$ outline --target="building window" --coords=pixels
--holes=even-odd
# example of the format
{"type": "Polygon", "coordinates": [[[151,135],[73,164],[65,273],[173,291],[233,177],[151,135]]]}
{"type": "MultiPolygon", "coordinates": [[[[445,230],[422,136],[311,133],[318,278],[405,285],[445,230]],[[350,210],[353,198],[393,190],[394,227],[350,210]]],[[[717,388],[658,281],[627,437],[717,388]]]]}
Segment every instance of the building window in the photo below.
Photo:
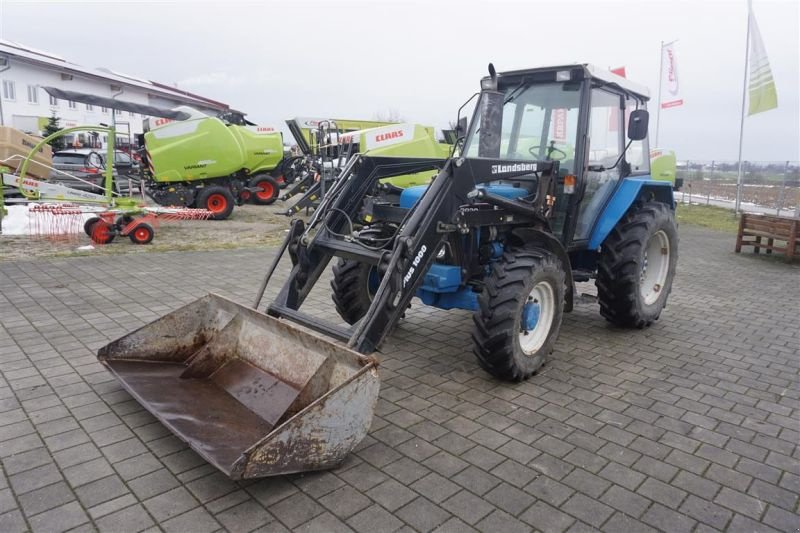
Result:
{"type": "Polygon", "coordinates": [[[101,112],[105,114],[109,113],[108,112],[108,108],[104,107],[101,107],[101,112]]]}
{"type": "Polygon", "coordinates": [[[68,107],[71,109],[76,109],[77,107],[77,106],[76,102],[72,101],[68,101],[68,107]]]}
{"type": "Polygon", "coordinates": [[[15,90],[15,83],[10,80],[3,80],[3,99],[13,101],[16,99],[15,90]]]}
{"type": "Polygon", "coordinates": [[[38,90],[37,86],[32,85],[28,85],[27,90],[28,102],[34,104],[38,104],[38,90]]]}
{"type": "Polygon", "coordinates": [[[91,104],[86,104],[86,110],[89,111],[93,111],[93,105],[91,104]]]}
{"type": "Polygon", "coordinates": [[[133,112],[129,112],[129,116],[131,117],[135,117],[135,113],[133,112]]]}
{"type": "Polygon", "coordinates": [[[122,113],[123,112],[119,109],[115,109],[115,111],[114,109],[115,115],[121,115],[122,113]]]}
{"type": "Polygon", "coordinates": [[[49,104],[52,106],[58,106],[58,99],[51,95],[49,95],[49,104]]]}

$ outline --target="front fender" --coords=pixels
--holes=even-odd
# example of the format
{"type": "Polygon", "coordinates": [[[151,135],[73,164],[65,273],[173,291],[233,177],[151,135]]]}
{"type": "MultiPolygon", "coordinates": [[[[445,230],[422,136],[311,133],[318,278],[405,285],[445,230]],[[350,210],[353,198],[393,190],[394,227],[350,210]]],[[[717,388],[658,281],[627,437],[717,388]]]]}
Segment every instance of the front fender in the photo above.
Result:
{"type": "Polygon", "coordinates": [[[671,182],[654,180],[649,176],[644,177],[630,178],[623,179],[602,211],[596,222],[589,238],[588,249],[595,250],[599,248],[612,230],[633,204],[639,201],[652,200],[667,204],[674,210],[674,201],[671,182]]]}

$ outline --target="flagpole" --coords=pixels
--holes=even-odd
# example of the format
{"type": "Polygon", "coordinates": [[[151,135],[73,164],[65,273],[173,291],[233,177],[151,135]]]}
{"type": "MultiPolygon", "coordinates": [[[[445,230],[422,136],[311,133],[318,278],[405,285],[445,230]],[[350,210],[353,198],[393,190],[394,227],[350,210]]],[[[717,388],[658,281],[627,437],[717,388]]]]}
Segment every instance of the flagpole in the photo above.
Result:
{"type": "Polygon", "coordinates": [[[751,0],[747,0],[747,22],[746,43],[742,98],[740,125],[739,145],[738,156],[738,167],[737,186],[735,208],[737,215],[740,211],[741,201],[741,195],[743,183],[743,163],[742,159],[743,139],[743,134],[745,115],[745,109],[748,77],[749,55],[750,26],[751,14],[751,0]]]}
{"type": "Polygon", "coordinates": [[[661,100],[661,94],[662,88],[663,68],[664,42],[662,39],[660,50],[660,58],[659,75],[658,90],[657,107],[656,122],[655,143],[654,148],[659,148],[658,140],[659,138],[660,122],[661,100]]]}

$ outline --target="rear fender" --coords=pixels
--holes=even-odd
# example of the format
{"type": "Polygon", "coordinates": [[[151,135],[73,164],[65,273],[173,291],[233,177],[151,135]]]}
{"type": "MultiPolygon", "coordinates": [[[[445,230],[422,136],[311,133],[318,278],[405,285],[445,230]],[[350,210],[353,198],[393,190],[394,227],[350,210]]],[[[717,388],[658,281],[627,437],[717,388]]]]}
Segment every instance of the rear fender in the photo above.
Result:
{"type": "Polygon", "coordinates": [[[564,270],[566,287],[565,294],[564,311],[569,312],[573,310],[574,292],[574,284],[570,259],[565,249],[559,240],[552,235],[540,230],[532,228],[517,228],[512,231],[512,235],[520,241],[520,244],[532,244],[539,246],[556,255],[560,260],[564,270]]]}
{"type": "Polygon", "coordinates": [[[599,248],[619,221],[635,203],[646,201],[655,201],[664,203],[674,210],[674,201],[671,182],[654,180],[648,176],[644,178],[625,178],[616,189],[595,223],[588,244],[588,249],[595,250],[599,248]]]}

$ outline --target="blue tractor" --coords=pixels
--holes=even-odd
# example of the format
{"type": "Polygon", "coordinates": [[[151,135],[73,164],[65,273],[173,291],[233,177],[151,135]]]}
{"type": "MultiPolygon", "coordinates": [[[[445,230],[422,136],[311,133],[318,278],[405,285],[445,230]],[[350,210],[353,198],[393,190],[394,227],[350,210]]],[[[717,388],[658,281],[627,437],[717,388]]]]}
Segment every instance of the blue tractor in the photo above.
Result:
{"type": "Polygon", "coordinates": [[[676,270],[678,238],[671,182],[652,180],[649,167],[647,89],[607,71],[587,65],[570,65],[497,73],[490,64],[489,75],[482,80],[476,110],[462,138],[459,153],[446,160],[353,155],[307,224],[296,219],[265,281],[266,285],[281,255],[288,251],[294,267],[276,299],[267,308],[267,314],[298,323],[339,339],[363,354],[375,351],[405,313],[415,295],[426,305],[447,309],[459,308],[474,311],[474,352],[483,368],[498,378],[515,381],[526,379],[539,369],[557,339],[564,312],[572,311],[576,282],[595,280],[601,315],[617,326],[643,328],[658,319],[666,304],[676,270]],[[332,285],[335,308],[348,327],[300,311],[305,298],[333,259],[332,285]],[[433,168],[440,170],[429,185],[399,190],[380,180],[433,168]]]}

